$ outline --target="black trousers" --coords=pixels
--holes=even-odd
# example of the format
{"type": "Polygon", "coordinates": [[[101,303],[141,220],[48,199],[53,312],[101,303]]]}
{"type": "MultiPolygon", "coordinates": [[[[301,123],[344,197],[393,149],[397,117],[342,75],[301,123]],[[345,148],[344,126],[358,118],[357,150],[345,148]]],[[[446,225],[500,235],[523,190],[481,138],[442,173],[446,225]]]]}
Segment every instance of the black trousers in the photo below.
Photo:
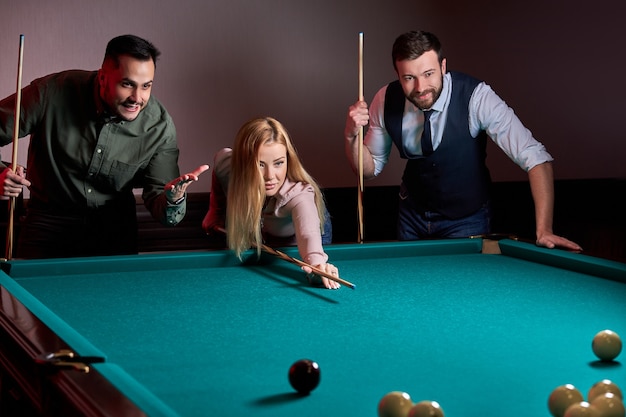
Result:
{"type": "Polygon", "coordinates": [[[26,259],[59,258],[135,254],[138,252],[136,206],[134,199],[123,202],[118,202],[95,209],[64,209],[43,207],[39,204],[29,205],[24,218],[20,221],[19,232],[14,258],[26,259]]]}

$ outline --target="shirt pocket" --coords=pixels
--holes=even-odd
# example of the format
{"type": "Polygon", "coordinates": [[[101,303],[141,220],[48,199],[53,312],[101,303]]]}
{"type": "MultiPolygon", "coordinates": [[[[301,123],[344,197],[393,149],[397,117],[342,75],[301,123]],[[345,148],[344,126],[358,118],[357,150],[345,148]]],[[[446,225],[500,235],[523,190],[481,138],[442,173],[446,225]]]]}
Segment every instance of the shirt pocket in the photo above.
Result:
{"type": "Polygon", "coordinates": [[[98,177],[98,184],[110,191],[119,191],[126,190],[142,186],[143,174],[145,163],[136,163],[132,164],[123,162],[116,160],[106,162],[103,166],[98,177]]]}

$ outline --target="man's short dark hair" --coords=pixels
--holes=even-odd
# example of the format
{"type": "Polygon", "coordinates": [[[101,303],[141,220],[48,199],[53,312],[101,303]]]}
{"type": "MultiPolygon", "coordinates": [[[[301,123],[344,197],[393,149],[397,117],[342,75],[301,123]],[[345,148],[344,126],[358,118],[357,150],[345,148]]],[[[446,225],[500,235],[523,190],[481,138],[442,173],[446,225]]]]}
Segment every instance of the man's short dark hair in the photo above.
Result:
{"type": "Polygon", "coordinates": [[[160,56],[160,52],[153,44],[146,40],[134,35],[121,35],[110,40],[107,46],[105,54],[104,61],[109,59],[114,61],[117,66],[119,63],[119,57],[123,55],[128,55],[136,59],[143,61],[147,61],[151,59],[156,67],[157,58],[160,56]]]}
{"type": "Polygon", "coordinates": [[[433,33],[422,31],[410,31],[399,36],[395,41],[392,48],[392,61],[395,69],[396,65],[396,61],[411,60],[417,59],[424,53],[431,50],[437,53],[439,62],[440,64],[444,57],[441,44],[438,38],[433,33]]]}

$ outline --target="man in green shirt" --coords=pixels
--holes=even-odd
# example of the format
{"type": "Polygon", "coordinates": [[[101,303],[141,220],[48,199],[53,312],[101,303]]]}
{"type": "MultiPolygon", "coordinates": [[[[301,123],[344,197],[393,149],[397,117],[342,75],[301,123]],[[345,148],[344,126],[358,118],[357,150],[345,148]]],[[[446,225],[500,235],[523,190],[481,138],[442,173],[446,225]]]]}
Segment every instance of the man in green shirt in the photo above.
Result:
{"type": "MultiPolygon", "coordinates": [[[[29,170],[0,168],[0,196],[17,197],[25,186],[31,190],[26,215],[21,226],[15,254],[17,258],[40,258],[108,255],[137,253],[136,205],[133,188],[141,188],[144,203],[155,219],[167,225],[177,225],[186,213],[185,193],[188,185],[210,167],[203,165],[191,173],[180,176],[175,125],[167,111],[151,93],[159,51],[150,42],[132,35],[124,35],[112,39],[108,44],[100,71],[71,70],[49,75],[36,80],[22,90],[19,129],[19,137],[30,135],[27,165],[29,170]]],[[[16,94],[0,101],[0,146],[10,144],[13,137],[16,94]]]]}

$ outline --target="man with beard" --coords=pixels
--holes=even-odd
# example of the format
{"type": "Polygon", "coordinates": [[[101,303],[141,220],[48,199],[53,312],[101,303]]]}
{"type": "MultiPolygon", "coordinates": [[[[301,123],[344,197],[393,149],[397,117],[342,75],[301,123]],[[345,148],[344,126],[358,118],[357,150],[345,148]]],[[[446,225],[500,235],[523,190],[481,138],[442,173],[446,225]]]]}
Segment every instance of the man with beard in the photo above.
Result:
{"type": "Polygon", "coordinates": [[[400,187],[398,230],[398,240],[414,240],[428,238],[457,238],[490,233],[491,212],[489,191],[491,180],[486,163],[486,142],[488,136],[516,163],[527,172],[535,205],[536,227],[536,244],[550,248],[559,247],[571,250],[581,250],[579,245],[563,237],[555,235],[552,229],[554,200],[552,158],[543,145],[535,139],[506,104],[487,84],[466,74],[446,71],[446,62],[439,40],[433,33],[413,31],[401,35],[395,40],[392,50],[392,61],[399,79],[378,90],[369,108],[365,101],[358,101],[349,108],[344,132],[346,153],[353,170],[357,173],[359,149],[358,133],[360,128],[369,124],[363,147],[363,177],[367,180],[378,175],[388,161],[393,143],[407,162],[400,187]]]}
{"type": "MultiPolygon", "coordinates": [[[[203,165],[191,173],[180,176],[178,164],[179,153],[174,123],[165,108],[151,94],[159,51],[149,42],[133,35],[123,35],[112,39],[107,46],[102,66],[99,71],[68,70],[36,79],[21,91],[19,137],[30,135],[27,168],[10,169],[4,166],[0,174],[0,196],[17,197],[25,186],[31,189],[26,214],[20,228],[16,251],[16,258],[48,258],[129,254],[137,253],[136,203],[133,188],[141,188],[143,201],[155,219],[172,226],[180,222],[186,213],[185,191],[209,166],[203,165]]],[[[0,101],[0,147],[11,143],[13,136],[16,93],[0,101]]]]}

